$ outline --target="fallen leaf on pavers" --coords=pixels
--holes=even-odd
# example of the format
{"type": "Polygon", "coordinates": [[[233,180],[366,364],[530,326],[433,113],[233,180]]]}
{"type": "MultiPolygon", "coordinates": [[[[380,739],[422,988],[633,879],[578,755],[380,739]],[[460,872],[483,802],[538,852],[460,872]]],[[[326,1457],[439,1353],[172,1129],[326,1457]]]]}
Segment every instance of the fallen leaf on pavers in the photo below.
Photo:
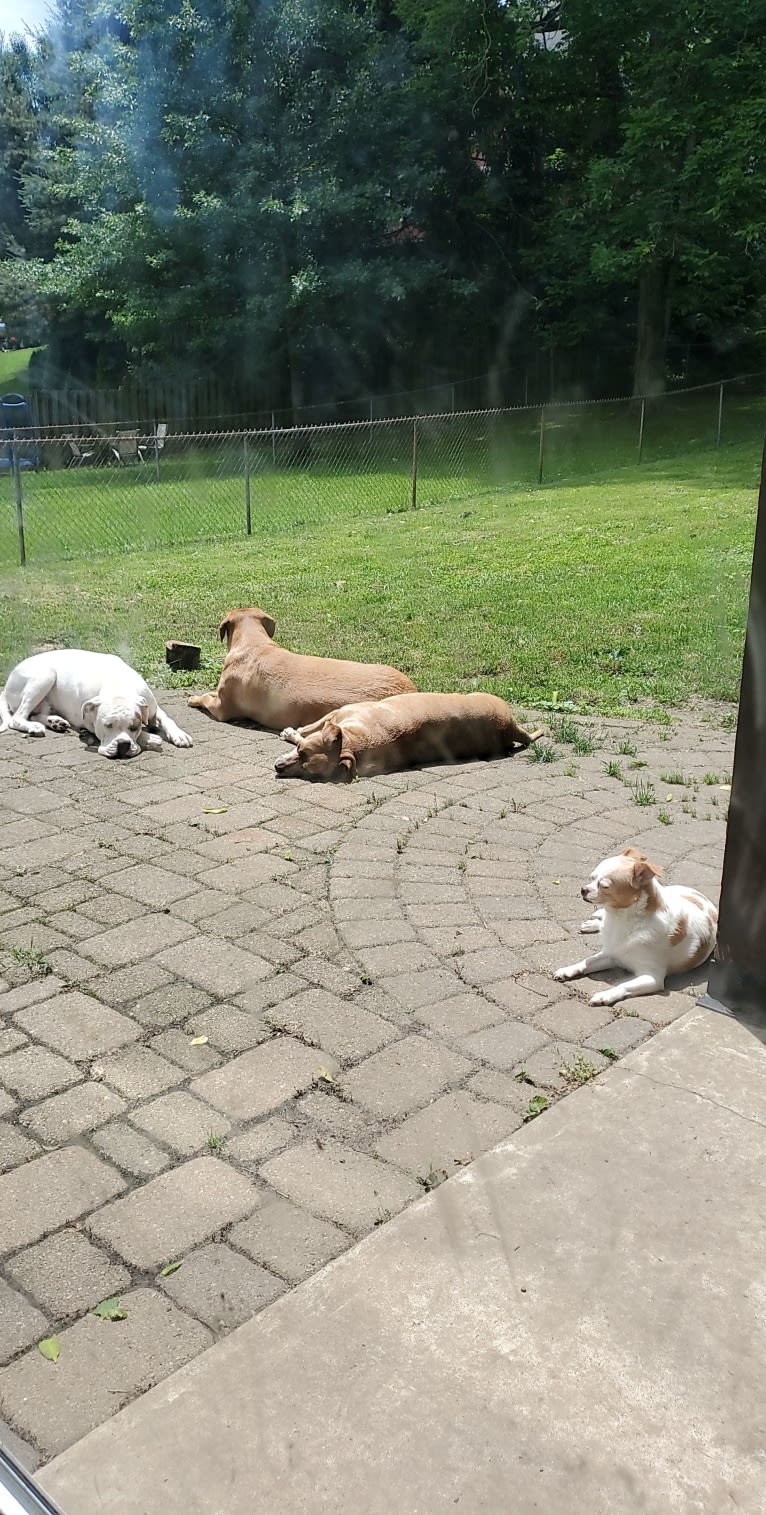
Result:
{"type": "Polygon", "coordinates": [[[315,1080],[319,1080],[330,1084],[335,1085],[337,1081],[330,1071],[323,1066],[320,1066],[316,1071],[314,1076],[315,1080]]]}
{"type": "Polygon", "coordinates": [[[127,1312],[122,1306],[119,1297],[112,1297],[102,1302],[94,1309],[93,1313],[102,1320],[119,1321],[127,1318],[127,1312]]]}
{"type": "Polygon", "coordinates": [[[731,789],[731,784],[722,784],[718,787],[723,791],[729,792],[731,789]]]}
{"type": "Polygon", "coordinates": [[[223,807],[204,807],[203,814],[213,814],[215,815],[228,813],[228,805],[223,807]]]}
{"type": "Polygon", "coordinates": [[[182,1265],[182,1261],[175,1261],[167,1265],[160,1270],[160,1277],[168,1277],[175,1273],[182,1265]]]}
{"type": "Polygon", "coordinates": [[[199,1046],[208,1044],[209,1039],[207,1035],[199,1035],[201,1036],[196,1036],[190,1039],[189,1046],[199,1046]]]}
{"type": "Polygon", "coordinates": [[[60,1354],[60,1342],[58,1336],[54,1336],[41,1340],[38,1344],[38,1349],[42,1356],[48,1360],[54,1363],[58,1361],[60,1354]]]}
{"type": "Polygon", "coordinates": [[[557,886],[561,884],[559,879],[554,879],[550,882],[552,882],[552,884],[557,886]]]}

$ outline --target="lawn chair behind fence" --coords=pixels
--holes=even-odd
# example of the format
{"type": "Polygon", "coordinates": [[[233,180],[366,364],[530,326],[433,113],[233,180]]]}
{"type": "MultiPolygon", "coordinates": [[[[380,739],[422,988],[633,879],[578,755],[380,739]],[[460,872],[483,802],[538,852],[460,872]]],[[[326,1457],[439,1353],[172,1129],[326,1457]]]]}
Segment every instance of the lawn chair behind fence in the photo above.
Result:
{"type": "Polygon", "coordinates": [[[95,449],[84,450],[80,447],[79,443],[71,439],[67,439],[67,444],[70,454],[70,458],[67,467],[79,467],[94,457],[95,453],[95,449]]]}
{"type": "Polygon", "coordinates": [[[111,452],[116,462],[121,465],[138,461],[140,456],[138,444],[138,430],[123,433],[115,439],[117,445],[111,445],[111,452]]]}

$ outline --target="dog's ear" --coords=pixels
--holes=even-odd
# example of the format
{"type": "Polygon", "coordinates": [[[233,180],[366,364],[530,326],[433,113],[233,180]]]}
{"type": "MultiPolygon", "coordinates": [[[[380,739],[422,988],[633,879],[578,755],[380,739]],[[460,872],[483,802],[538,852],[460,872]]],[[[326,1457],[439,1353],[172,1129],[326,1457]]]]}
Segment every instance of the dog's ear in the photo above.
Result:
{"type": "Polygon", "coordinates": [[[342,771],[344,781],[349,783],[353,781],[356,775],[357,767],[355,756],[349,746],[344,732],[340,727],[341,743],[341,747],[338,761],[339,767],[342,771]]]}
{"type": "Polygon", "coordinates": [[[634,856],[633,879],[634,887],[642,888],[649,884],[653,878],[662,874],[662,868],[652,863],[644,854],[636,853],[631,848],[631,852],[634,856]]]}
{"type": "Polygon", "coordinates": [[[94,715],[98,708],[98,701],[91,699],[83,703],[81,711],[81,719],[84,725],[94,715]]]}
{"type": "Polygon", "coordinates": [[[142,699],[139,704],[138,711],[141,720],[142,726],[146,726],[148,721],[149,713],[149,707],[147,701],[142,699]]]}
{"type": "Polygon", "coordinates": [[[273,639],[276,628],[276,623],[270,615],[259,608],[256,607],[249,613],[259,620],[268,636],[273,639]]]}
{"type": "Polygon", "coordinates": [[[230,645],[232,635],[241,613],[238,609],[228,612],[219,626],[218,632],[221,642],[226,641],[230,645]]]}

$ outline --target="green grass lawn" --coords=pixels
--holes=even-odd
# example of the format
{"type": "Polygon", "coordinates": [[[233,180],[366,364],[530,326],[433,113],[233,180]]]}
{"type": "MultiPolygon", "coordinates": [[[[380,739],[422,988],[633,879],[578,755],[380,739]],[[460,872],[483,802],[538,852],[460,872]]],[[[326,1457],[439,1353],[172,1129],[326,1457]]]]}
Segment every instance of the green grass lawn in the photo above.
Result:
{"type": "Polygon", "coordinates": [[[759,454],[753,435],[719,453],[698,449],[678,459],[617,470],[539,489],[530,485],[405,511],[397,504],[389,515],[360,511],[359,475],[334,480],[334,517],[275,530],[260,526],[254,502],[254,536],[226,543],[203,543],[8,570],[0,583],[0,659],[3,671],[35,645],[60,643],[118,650],[157,683],[170,682],[164,663],[164,640],[173,637],[201,642],[204,662],[196,684],[214,685],[223,655],[215,630],[227,607],[257,602],[277,618],[279,639],[297,650],[391,662],[408,671],[423,689],[492,689],[522,706],[550,699],[605,713],[627,710],[647,714],[700,699],[734,701],[737,695],[756,507],[759,454]]]}
{"type": "Polygon", "coordinates": [[[25,394],[28,377],[28,367],[34,348],[30,347],[13,351],[0,352],[0,394],[20,391],[25,394]]]}

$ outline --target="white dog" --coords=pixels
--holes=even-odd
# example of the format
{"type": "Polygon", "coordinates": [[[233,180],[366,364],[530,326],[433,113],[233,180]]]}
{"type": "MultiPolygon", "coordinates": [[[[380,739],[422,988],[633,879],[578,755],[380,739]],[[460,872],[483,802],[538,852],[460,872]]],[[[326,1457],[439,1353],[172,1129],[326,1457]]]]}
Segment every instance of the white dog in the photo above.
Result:
{"type": "Polygon", "coordinates": [[[117,656],[76,649],[61,649],[30,656],[12,669],[0,698],[0,732],[13,729],[31,736],[44,736],[46,727],[57,732],[83,728],[97,739],[99,753],[110,758],[135,756],[144,748],[159,749],[163,739],[177,747],[192,747],[192,739],[158,706],[154,695],[141,676],[117,656]]]}
{"type": "Polygon", "coordinates": [[[556,970],[553,978],[562,981],[621,966],[635,975],[619,985],[596,993],[589,1002],[594,1005],[612,1005],[631,996],[655,993],[663,990],[666,974],[687,972],[707,961],[715,946],[718,912],[712,902],[696,890],[679,886],[662,886],[657,879],[662,870],[650,862],[645,855],[632,848],[599,863],[581,893],[587,903],[598,906],[593,915],[580,926],[583,933],[602,932],[602,950],[576,964],[556,970]]]}

